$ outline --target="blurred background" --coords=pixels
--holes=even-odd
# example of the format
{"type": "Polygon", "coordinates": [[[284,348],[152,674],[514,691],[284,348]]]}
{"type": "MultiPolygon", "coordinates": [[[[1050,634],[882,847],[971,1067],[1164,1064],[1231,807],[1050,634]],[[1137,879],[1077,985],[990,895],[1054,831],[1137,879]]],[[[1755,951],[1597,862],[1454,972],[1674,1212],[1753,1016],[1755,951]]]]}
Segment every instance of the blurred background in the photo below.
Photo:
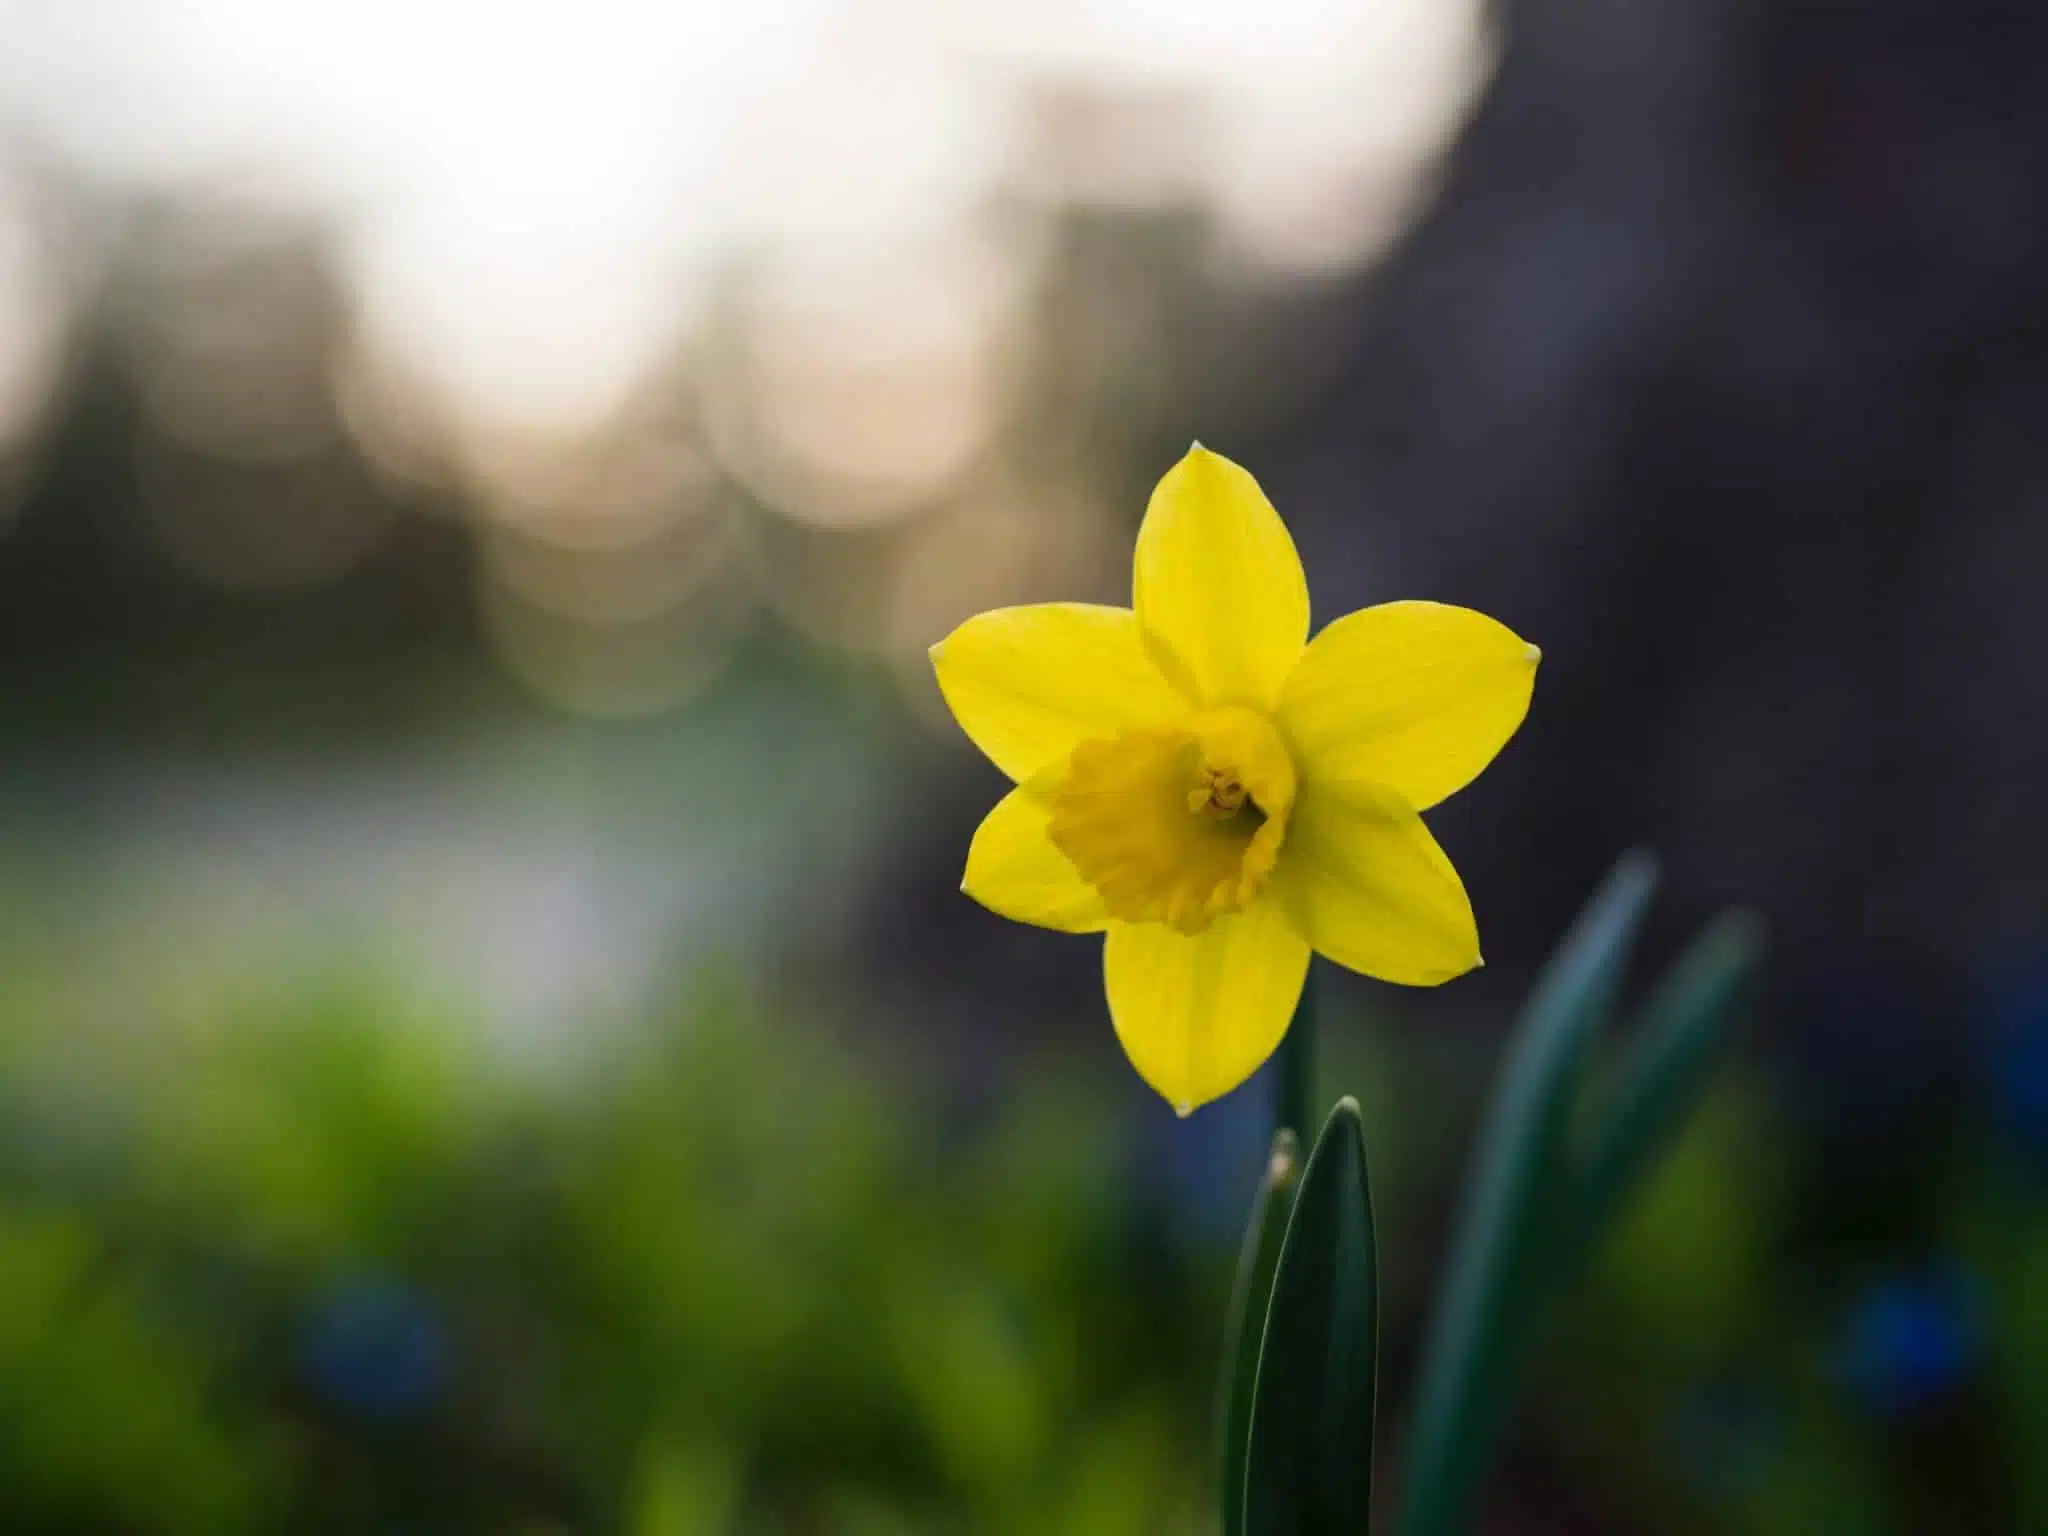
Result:
{"type": "Polygon", "coordinates": [[[971,611],[1052,597],[1120,599],[1147,489],[1194,437],[1252,466],[1295,529],[1320,615],[1424,596],[1494,613],[1546,650],[1531,721],[1491,772],[1432,819],[1474,895],[1490,966],[1434,994],[1332,979],[1327,1083],[1365,1101],[1385,1256],[1389,1461],[1480,1111],[1517,999],[1605,865],[1632,843],[1659,850],[1668,876],[1650,963],[1723,904],[1760,908],[1775,936],[1769,994],[1745,1046],[1555,1328],[1488,1509],[1490,1532],[1898,1533],[2048,1531],[2048,525],[2048,23],[2013,5],[1224,0],[520,4],[516,0],[0,0],[0,1526],[54,1532],[1204,1533],[1211,1378],[1237,1230],[1263,1155],[1264,1083],[1180,1125],[1123,1064],[1104,1022],[1094,945],[1006,926],[956,893],[966,839],[1001,785],[943,717],[923,649],[971,611]]]}

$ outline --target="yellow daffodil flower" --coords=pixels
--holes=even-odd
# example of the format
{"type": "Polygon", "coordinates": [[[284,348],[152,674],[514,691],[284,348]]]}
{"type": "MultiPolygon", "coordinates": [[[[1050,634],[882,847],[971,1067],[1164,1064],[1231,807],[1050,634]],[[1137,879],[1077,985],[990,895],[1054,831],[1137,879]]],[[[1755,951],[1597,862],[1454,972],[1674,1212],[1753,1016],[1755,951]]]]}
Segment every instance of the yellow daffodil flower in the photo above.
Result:
{"type": "Polygon", "coordinates": [[[1407,985],[1436,985],[1481,964],[1474,916],[1459,876],[1418,815],[1472,781],[1517,729],[1528,709],[1539,650],[1474,610],[1425,602],[1388,603],[1343,616],[1311,639],[1307,579],[1287,529],[1249,472],[1198,444],[1158,482],[1136,540],[1133,609],[1064,602],[995,610],[968,620],[931,651],[940,688],[965,733],[1017,785],[983,821],[969,849],[962,890],[1001,916],[1065,932],[1106,932],[1105,979],[1111,1022],[1141,1077],[1183,1114],[1240,1086],[1278,1047],[1298,1001],[1312,950],[1364,974],[1407,985]]]}

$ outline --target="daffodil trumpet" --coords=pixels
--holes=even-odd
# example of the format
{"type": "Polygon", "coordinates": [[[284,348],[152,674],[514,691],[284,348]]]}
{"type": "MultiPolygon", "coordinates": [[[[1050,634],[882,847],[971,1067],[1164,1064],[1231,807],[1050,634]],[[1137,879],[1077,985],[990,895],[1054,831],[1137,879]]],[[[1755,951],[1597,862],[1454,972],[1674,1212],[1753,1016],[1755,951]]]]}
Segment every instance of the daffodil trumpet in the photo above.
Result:
{"type": "Polygon", "coordinates": [[[1392,602],[1339,617],[1311,638],[1307,579],[1287,528],[1249,472],[1198,444],[1158,482],[1136,539],[1132,608],[1063,603],[997,609],[968,620],[931,651],[940,689],[967,736],[1017,785],[983,821],[969,849],[962,889],[994,913],[1072,933],[1105,932],[1104,977],[1113,1030],[1139,1075],[1183,1114],[1233,1090],[1271,1056],[1287,1030],[1314,951],[1365,975],[1412,986],[1438,985],[1481,964],[1476,924],[1462,881],[1419,815],[1472,781],[1515,732],[1527,712],[1540,652],[1500,623],[1469,609],[1428,602],[1392,602]]]}

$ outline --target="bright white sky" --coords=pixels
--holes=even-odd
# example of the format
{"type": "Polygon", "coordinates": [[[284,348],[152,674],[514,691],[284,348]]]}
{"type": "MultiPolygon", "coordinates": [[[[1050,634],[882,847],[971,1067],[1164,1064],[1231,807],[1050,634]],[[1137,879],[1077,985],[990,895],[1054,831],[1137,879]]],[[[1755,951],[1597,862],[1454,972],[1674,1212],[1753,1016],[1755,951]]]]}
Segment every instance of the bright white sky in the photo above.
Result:
{"type": "MultiPolygon", "coordinates": [[[[1485,68],[1475,0],[1097,0],[741,0],[0,0],[0,221],[6,217],[6,140],[11,126],[92,178],[117,186],[188,185],[223,171],[340,218],[366,320],[448,391],[520,415],[595,410],[687,324],[693,280],[738,248],[886,253],[930,248],[992,182],[1018,170],[1021,101],[1038,81],[1199,97],[1214,114],[1206,151],[1172,172],[1210,200],[1254,260],[1307,266],[1358,256],[1376,239],[1375,196],[1391,211],[1409,174],[1443,143],[1485,68]]],[[[0,321],[38,287],[0,260],[0,321]]]]}

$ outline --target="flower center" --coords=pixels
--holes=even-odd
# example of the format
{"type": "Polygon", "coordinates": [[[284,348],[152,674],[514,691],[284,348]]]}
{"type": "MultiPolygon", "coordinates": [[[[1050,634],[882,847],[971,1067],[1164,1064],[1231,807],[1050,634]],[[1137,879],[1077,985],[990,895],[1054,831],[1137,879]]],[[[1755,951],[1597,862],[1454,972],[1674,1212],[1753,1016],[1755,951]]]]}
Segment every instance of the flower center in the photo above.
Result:
{"type": "Polygon", "coordinates": [[[1179,721],[1085,742],[1075,749],[1052,799],[1050,839],[1100,893],[1111,916],[1127,921],[1161,921],[1189,934],[1203,931],[1215,917],[1244,908],[1260,893],[1274,868],[1296,793],[1296,771],[1276,730],[1264,716],[1238,707],[1196,713],[1179,721]]]}

